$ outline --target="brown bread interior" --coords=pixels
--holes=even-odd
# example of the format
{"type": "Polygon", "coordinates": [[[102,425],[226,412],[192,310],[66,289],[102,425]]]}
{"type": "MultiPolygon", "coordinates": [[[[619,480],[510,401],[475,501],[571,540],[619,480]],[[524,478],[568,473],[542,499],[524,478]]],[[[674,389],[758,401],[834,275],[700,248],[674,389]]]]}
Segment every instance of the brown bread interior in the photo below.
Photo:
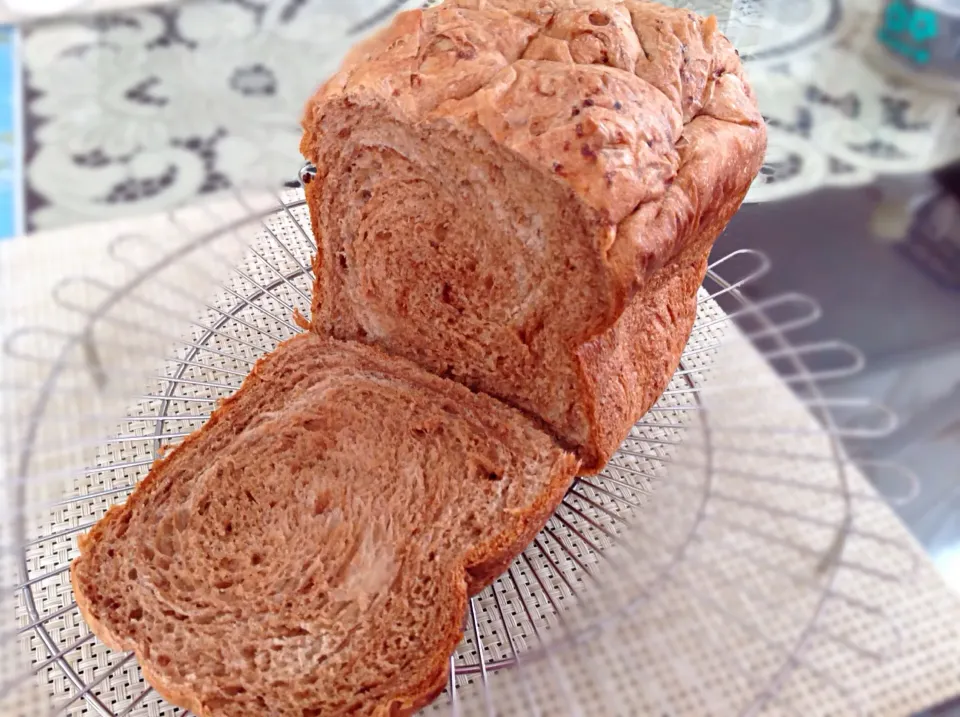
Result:
{"type": "Polygon", "coordinates": [[[431,699],[445,684],[449,656],[461,638],[467,597],[490,583],[540,529],[574,478],[577,462],[517,411],[371,348],[302,335],[284,343],[260,361],[239,390],[199,430],[157,464],[124,505],[116,507],[80,542],[81,553],[70,572],[78,605],[94,631],[112,648],[135,651],[146,677],[162,695],[200,716],[406,715],[431,699]]]}

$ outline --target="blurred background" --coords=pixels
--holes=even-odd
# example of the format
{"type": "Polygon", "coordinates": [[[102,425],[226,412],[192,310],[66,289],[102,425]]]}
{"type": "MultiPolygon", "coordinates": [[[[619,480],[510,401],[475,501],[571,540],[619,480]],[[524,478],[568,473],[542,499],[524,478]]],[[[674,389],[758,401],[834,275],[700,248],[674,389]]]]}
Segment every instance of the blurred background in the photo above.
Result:
{"type": "MultiPolygon", "coordinates": [[[[960,587],[960,0],[740,0],[715,3],[720,18],[734,18],[728,32],[746,61],[771,133],[767,163],[746,204],[717,246],[725,253],[738,248],[760,249],[771,258],[772,269],[748,288],[758,301],[788,289],[812,296],[823,308],[823,319],[796,334],[796,342],[812,344],[839,336],[863,351],[867,368],[855,377],[824,384],[832,396],[869,396],[901,417],[897,431],[868,445],[850,437],[846,447],[870,475],[870,461],[897,461],[917,473],[919,497],[897,511],[949,583],[960,587]]],[[[383,0],[355,4],[351,12],[331,20],[328,3],[303,0],[207,0],[159,3],[134,0],[0,0],[0,217],[0,244],[42,241],[46,233],[75,229],[80,254],[85,225],[170,211],[200,196],[243,185],[276,185],[296,178],[301,105],[339,57],[338,45],[407,3],[383,0]]],[[[811,370],[830,371],[829,351],[812,359],[811,370]]]]}

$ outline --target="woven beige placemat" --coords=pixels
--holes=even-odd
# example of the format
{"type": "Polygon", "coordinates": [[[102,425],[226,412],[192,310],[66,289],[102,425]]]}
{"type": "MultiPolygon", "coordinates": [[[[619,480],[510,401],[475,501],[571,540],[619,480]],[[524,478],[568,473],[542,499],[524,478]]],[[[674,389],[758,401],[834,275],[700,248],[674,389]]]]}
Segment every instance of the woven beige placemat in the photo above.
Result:
{"type": "Polygon", "coordinates": [[[834,543],[844,507],[828,445],[808,411],[783,384],[772,380],[763,359],[743,341],[727,345],[705,390],[708,423],[714,427],[712,480],[693,468],[704,458],[691,427],[686,433],[687,445],[676,450],[679,462],[671,466],[639,521],[642,525],[626,539],[634,548],[621,559],[630,569],[601,564],[599,593],[637,594],[626,577],[659,538],[670,533],[679,517],[696,511],[694,485],[710,496],[703,509],[706,515],[686,553],[668,578],[601,634],[522,670],[493,677],[489,701],[478,687],[462,690],[465,714],[485,714],[487,701],[498,706],[498,714],[529,714],[523,700],[530,684],[548,686],[535,692],[538,709],[544,714],[701,715],[909,715],[960,693],[960,604],[904,527],[854,466],[845,465],[853,519],[841,550],[834,543]]]}
{"type": "MultiPolygon", "coordinates": [[[[474,599],[464,641],[457,653],[456,710],[466,714],[832,714],[903,715],[960,692],[960,643],[955,629],[960,607],[894,515],[851,464],[836,465],[833,443],[822,434],[808,411],[709,300],[704,300],[681,373],[602,475],[578,485],[545,531],[494,588],[474,599]],[[519,666],[497,668],[518,654],[519,666]]],[[[305,211],[298,207],[270,217],[238,274],[218,274],[210,253],[191,253],[174,273],[158,272],[96,328],[91,341],[117,387],[127,387],[122,369],[136,377],[141,363],[159,377],[125,393],[168,397],[124,403],[132,419],[112,428],[113,441],[63,451],[64,443],[91,440],[80,421],[91,405],[64,398],[70,386],[90,387],[89,347],[67,355],[77,366],[59,376],[57,414],[46,416],[32,475],[71,475],[72,486],[63,497],[38,490],[32,499],[60,504],[33,511],[28,556],[30,591],[50,641],[105,714],[170,715],[179,713],[144,686],[134,659],[110,652],[91,637],[72,604],[66,568],[75,552],[75,538],[144,475],[159,445],[175,441],[200,424],[215,398],[236,388],[255,357],[292,332],[291,308],[307,309],[305,211]],[[186,300],[197,320],[184,340],[213,351],[146,341],[141,347],[152,363],[136,352],[110,353],[145,326],[183,335],[184,290],[202,294],[208,305],[186,300]],[[225,282],[212,300],[199,288],[210,271],[225,282]],[[67,470],[76,460],[87,467],[78,475],[67,470]]],[[[162,244],[220,223],[230,214],[201,212],[121,231],[120,268],[101,244],[95,256],[70,262],[83,237],[55,238],[43,248],[55,276],[73,269],[123,287],[173,245],[162,244]]],[[[9,714],[21,714],[45,694],[67,714],[97,713],[63,670],[35,630],[24,632],[21,670],[43,667],[14,694],[9,714]]],[[[76,328],[103,300],[102,286],[72,285],[71,303],[82,308],[68,319],[62,308],[32,308],[28,323],[76,328]]],[[[4,360],[4,380],[43,381],[49,367],[37,362],[4,360]]],[[[44,356],[62,349],[64,336],[31,334],[25,343],[44,356]]],[[[15,253],[21,272],[38,256],[20,245],[15,253]]],[[[21,296],[21,306],[44,307],[43,290],[21,296]]],[[[20,592],[16,624],[33,623],[20,592]]],[[[4,406],[5,417],[31,407],[30,400],[4,406]]],[[[22,445],[23,431],[8,431],[8,447],[22,445]]],[[[451,711],[450,695],[440,698],[430,710],[451,711]]],[[[3,269],[15,281],[17,265],[3,269]]]]}

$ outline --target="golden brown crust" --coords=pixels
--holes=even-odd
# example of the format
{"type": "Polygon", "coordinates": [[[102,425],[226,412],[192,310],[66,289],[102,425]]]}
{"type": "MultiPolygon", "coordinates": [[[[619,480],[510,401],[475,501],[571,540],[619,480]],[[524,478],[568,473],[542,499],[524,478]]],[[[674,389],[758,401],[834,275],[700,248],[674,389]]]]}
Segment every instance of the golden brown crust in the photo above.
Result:
{"type": "MultiPolygon", "coordinates": [[[[340,269],[318,276],[315,292],[331,300],[315,307],[313,329],[380,345],[539,417],[566,446],[576,446],[588,471],[599,470],[629,429],[666,386],[692,325],[696,287],[691,282],[759,170],[766,146],[766,130],[735,50],[718,30],[716,19],[640,0],[449,0],[437,9],[406,13],[344,63],[343,69],[308,102],[301,150],[318,168],[320,181],[306,189],[320,254],[351,250],[330,236],[343,228],[355,244],[362,244],[361,234],[341,211],[345,204],[363,205],[351,192],[375,198],[370,207],[379,206],[373,180],[353,187],[346,175],[354,165],[335,156],[339,145],[351,145],[351,112],[409,128],[410,134],[358,126],[365,148],[384,146],[410,164],[397,173],[396,186],[410,187],[417,178],[414,156],[430,155],[431,140],[448,147],[463,139],[463,156],[446,148],[445,164],[489,165],[489,193],[532,209],[550,231],[570,227],[557,243],[573,252],[531,258],[505,245],[500,254],[537,275],[546,310],[537,310],[530,301],[518,302],[510,320],[481,331],[444,309],[407,313],[407,298],[430,305],[431,284],[400,279],[406,292],[401,302],[376,304],[377,295],[356,291],[347,299],[338,286],[340,269]],[[564,221],[546,224],[550,206],[563,205],[564,221]],[[514,346],[535,328],[541,345],[514,346]],[[665,330],[644,322],[673,314],[665,330]],[[539,174],[533,181],[508,161],[539,174]],[[563,289],[576,281],[581,292],[575,297],[563,289]]],[[[443,191],[383,197],[380,205],[415,207],[415,233],[429,234],[435,223],[428,210],[432,201],[437,214],[451,216],[458,202],[439,199],[443,191]]],[[[358,285],[382,287],[389,284],[389,271],[363,273],[360,254],[349,256],[358,285]]],[[[474,267],[490,263],[478,253],[478,261],[445,269],[455,299],[474,267]]],[[[370,256],[398,255],[411,246],[396,210],[394,248],[381,242],[370,256]]],[[[494,231],[479,220],[464,225],[464,253],[494,231]]],[[[357,210],[367,224],[375,208],[357,210]]],[[[476,296],[460,304],[476,312],[476,296]]],[[[523,211],[510,219],[520,232],[523,211]]],[[[444,162],[424,165],[436,173],[444,162]]]]}
{"type": "MultiPolygon", "coordinates": [[[[198,471],[195,460],[209,450],[222,451],[222,438],[247,429],[252,409],[257,417],[277,414],[290,398],[301,398],[306,387],[322,379],[323,366],[349,365],[348,374],[379,387],[386,376],[429,400],[439,417],[429,417],[426,410],[417,411],[425,420],[424,429],[404,425],[404,430],[416,432],[442,424],[442,417],[467,410],[486,426],[486,440],[495,452],[520,450],[525,471],[541,471],[534,487],[526,486],[516,473],[503,477],[503,506],[495,523],[485,523],[485,528],[472,527],[473,546],[450,566],[450,581],[431,627],[433,651],[417,657],[409,683],[380,702],[365,705],[359,714],[385,715],[409,715],[432,700],[446,683],[449,656],[462,637],[462,620],[469,596],[478,589],[477,576],[485,583],[496,576],[488,574],[492,566],[506,565],[527,545],[559,503],[579,466],[574,456],[562,451],[521,416],[486,396],[473,394],[461,386],[426,373],[409,363],[386,355],[372,347],[341,344],[306,333],[287,342],[257,362],[241,388],[218,407],[205,425],[155,464],[124,505],[114,507],[79,543],[80,555],[71,565],[71,578],[79,610],[93,631],[112,649],[135,651],[146,679],[162,696],[202,717],[252,714],[223,705],[205,703],[200,689],[188,679],[171,679],[168,661],[158,664],[158,634],[145,644],[139,628],[126,622],[127,608],[117,611],[112,606],[129,594],[122,584],[111,584],[97,579],[103,567],[124,553],[140,547],[123,544],[124,536],[138,528],[138,522],[157,515],[156,499],[171,492],[171,477],[198,471]],[[530,442],[515,446],[518,435],[530,442]],[[537,468],[531,461],[550,461],[537,468]],[[288,397],[277,391],[291,391],[288,397]]],[[[138,554],[136,568],[142,582],[150,572],[152,559],[138,554]]],[[[486,502],[472,504],[477,512],[488,510],[486,502]]],[[[305,415],[291,413],[290,428],[305,415]]],[[[412,525],[417,534],[428,523],[412,525]]],[[[125,564],[112,574],[125,575],[125,564]]]]}
{"type": "MultiPolygon", "coordinates": [[[[571,480],[553,480],[548,488],[541,493],[537,500],[526,513],[517,516],[518,524],[512,534],[504,534],[498,541],[498,548],[471,555],[465,568],[467,591],[471,596],[480,592],[489,585],[507,569],[515,557],[530,544],[562,501],[571,484],[571,480]]],[[[570,454],[564,454],[553,469],[557,476],[574,475],[579,471],[579,460],[570,454]]]]}
{"type": "MultiPolygon", "coordinates": [[[[324,302],[323,283],[314,280],[311,296],[311,327],[315,317],[319,316],[324,302]]],[[[319,203],[319,183],[311,182],[305,186],[305,196],[309,207],[319,203]]],[[[311,261],[311,267],[314,277],[323,277],[323,253],[317,250],[311,261]]],[[[317,213],[310,211],[312,232],[314,237],[320,237],[317,213]]]]}
{"type": "Polygon", "coordinates": [[[697,127],[681,147],[682,168],[658,207],[645,207],[622,223],[620,233],[634,244],[637,272],[647,275],[647,283],[613,327],[579,349],[581,381],[588,387],[583,396],[590,406],[592,433],[589,445],[580,455],[585,473],[598,472],[614,453],[633,424],[657,401],[676,369],[696,317],[696,294],[706,271],[707,260],[713,244],[742,203],[751,182],[759,168],[760,158],[751,154],[756,139],[750,132],[730,133],[724,123],[711,116],[699,116],[690,124],[697,127]]]}
{"type": "MultiPolygon", "coordinates": [[[[96,618],[86,594],[78,585],[72,568],[70,573],[73,590],[79,612],[93,633],[109,648],[118,651],[133,651],[144,679],[163,699],[192,713],[197,717],[218,717],[217,712],[203,704],[196,693],[173,684],[160,672],[154,670],[150,661],[145,659],[137,645],[115,636],[108,626],[96,618]]],[[[445,689],[450,671],[448,658],[462,638],[462,626],[458,621],[453,629],[447,628],[449,650],[438,649],[436,655],[424,657],[425,662],[436,664],[437,668],[432,674],[428,674],[406,694],[398,695],[387,703],[375,706],[370,717],[408,717],[429,704],[445,689]]],[[[465,611],[468,594],[464,588],[461,602],[462,608],[461,612],[465,611]]],[[[514,557],[505,560],[505,567],[511,563],[514,557]]]]}
{"type": "Polygon", "coordinates": [[[637,249],[636,231],[667,194],[685,194],[688,205],[684,222],[710,210],[710,205],[737,197],[758,172],[766,144],[765,127],[735,49],[717,28],[717,19],[641,0],[449,0],[437,8],[400,13],[392,24],[348,57],[339,73],[324,85],[307,104],[300,152],[322,167],[325,159],[316,153],[318,119],[336,103],[360,96],[373,97],[412,124],[442,117],[473,132],[484,132],[543,172],[544,180],[568,184],[607,224],[633,220],[624,238],[618,231],[609,249],[612,268],[622,268],[625,287],[633,287],[683,249],[691,233],[649,228],[656,236],[637,249]],[[685,162],[684,146],[702,142],[708,146],[700,173],[682,189],[675,183],[685,162]],[[565,47],[569,62],[539,55],[543,42],[565,47]],[[591,102],[577,106],[585,88],[591,102]],[[671,157],[670,147],[679,149],[679,157],[671,157]],[[564,171],[554,169],[560,159],[564,171]]]}
{"type": "MultiPolygon", "coordinates": [[[[78,557],[71,566],[70,576],[74,597],[79,611],[84,620],[101,642],[109,648],[116,651],[132,650],[140,666],[143,676],[147,683],[153,687],[159,695],[169,702],[192,712],[199,717],[212,717],[197,700],[195,695],[170,684],[162,675],[155,674],[151,669],[148,661],[142,659],[142,651],[128,641],[115,635],[111,628],[97,617],[87,594],[79,583],[74,566],[80,558],[78,557]]],[[[83,537],[90,539],[95,530],[111,518],[112,508],[90,533],[83,537]]]]}
{"type": "Polygon", "coordinates": [[[617,323],[602,336],[582,346],[578,354],[583,382],[591,388],[586,394],[590,399],[594,430],[590,444],[593,452],[581,454],[584,475],[598,472],[618,449],[630,427],[656,403],[676,370],[696,316],[696,293],[706,270],[706,257],[697,257],[689,263],[674,262],[660,272],[651,283],[649,290],[636,297],[617,323]]]}

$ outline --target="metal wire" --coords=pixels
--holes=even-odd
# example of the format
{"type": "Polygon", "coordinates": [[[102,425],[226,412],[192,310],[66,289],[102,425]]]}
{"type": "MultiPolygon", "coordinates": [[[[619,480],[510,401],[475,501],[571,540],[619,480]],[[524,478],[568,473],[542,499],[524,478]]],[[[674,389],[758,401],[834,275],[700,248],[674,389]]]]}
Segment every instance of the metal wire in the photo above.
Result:
{"type": "MultiPolygon", "coordinates": [[[[860,400],[825,397],[816,389],[817,382],[849,376],[862,368],[862,354],[840,341],[792,346],[783,335],[819,318],[819,306],[805,297],[790,293],[754,304],[739,291],[769,269],[769,261],[757,252],[742,249],[711,264],[709,279],[717,288],[699,300],[701,310],[721,295],[741,304],[726,316],[707,315],[699,321],[671,386],[600,476],[580,478],[541,534],[500,580],[469,602],[466,631],[475,655],[463,648],[450,658],[447,692],[453,714],[460,714],[459,680],[479,679],[486,715],[497,714],[490,680],[496,671],[553,659],[557,652],[615,626],[618,616],[630,613],[665,586],[685,583],[680,566],[704,561],[692,551],[703,543],[747,559],[761,571],[778,574],[807,586],[818,600],[791,642],[769,640],[759,626],[706,596],[697,597],[706,607],[751,630],[783,660],[743,713],[760,712],[769,702],[797,715],[797,708],[778,697],[779,687],[798,664],[847,696],[847,689],[806,661],[802,653],[810,634],[820,634],[850,652],[879,659],[881,653],[818,626],[819,617],[828,601],[846,604],[886,625],[889,618],[869,603],[835,588],[832,579],[840,567],[894,583],[904,578],[849,557],[842,548],[847,538],[876,541],[894,550],[901,547],[883,536],[856,528],[851,519],[851,494],[843,474],[850,459],[834,451],[828,457],[803,450],[751,449],[746,453],[830,465],[837,473],[833,485],[717,465],[716,457],[737,447],[719,442],[717,437],[751,432],[803,436],[811,431],[788,426],[711,424],[708,400],[712,393],[744,387],[701,383],[711,366],[703,361],[722,348],[712,331],[746,319],[761,325],[746,336],[777,340],[765,358],[790,365],[785,381],[807,391],[800,399],[821,416],[826,432],[817,432],[836,448],[838,438],[871,437],[888,428],[889,421],[870,428],[836,424],[832,410],[870,410],[885,418],[884,408],[860,400]],[[595,574],[621,544],[624,531],[636,531],[665,558],[626,598],[590,603],[581,596],[604,589],[595,574]],[[636,519],[666,466],[693,469],[674,481],[690,517],[683,534],[668,538],[645,531],[644,521],[636,519]],[[843,509],[839,519],[728,492],[716,484],[721,478],[833,498],[843,509]],[[829,552],[760,526],[729,519],[717,508],[726,503],[838,533],[829,552]],[[815,577],[792,571],[742,546],[744,535],[758,544],[774,545],[794,555],[823,562],[824,570],[815,577]],[[831,352],[843,355],[845,363],[829,370],[808,371],[803,358],[831,352]],[[596,613],[585,627],[565,621],[566,604],[572,602],[596,613]],[[793,312],[778,323],[767,315],[785,308],[793,312]],[[726,278],[717,273],[735,266],[742,269],[726,278]],[[696,460],[686,449],[698,449],[696,460]]],[[[48,534],[32,534],[19,545],[24,574],[14,589],[21,597],[26,623],[0,637],[35,634],[48,653],[32,667],[32,674],[56,668],[73,688],[57,714],[82,704],[103,717],[146,714],[160,698],[149,686],[131,683],[128,701],[111,708],[99,693],[133,657],[128,655],[91,680],[68,658],[72,650],[94,641],[92,633],[65,645],[47,625],[78,614],[71,598],[51,609],[36,587],[64,580],[69,562],[47,569],[36,556],[41,546],[67,539],[92,527],[108,506],[127,496],[166,443],[182,439],[206,418],[218,395],[231,392],[244,371],[203,363],[202,354],[247,365],[297,326],[262,303],[267,298],[289,312],[309,305],[310,266],[299,255],[313,252],[311,232],[297,212],[305,202],[280,198],[278,212],[263,219],[260,243],[253,246],[248,264],[236,268],[237,284],[223,285],[220,303],[199,302],[209,313],[205,320],[183,315],[199,332],[189,339],[177,338],[177,350],[157,362],[170,368],[152,379],[158,386],[139,396],[139,413],[124,420],[143,428],[143,434],[122,431],[99,444],[99,462],[77,474],[86,487],[41,507],[61,513],[68,524],[48,521],[48,534]],[[138,447],[133,456],[120,453],[129,443],[138,447]],[[186,405],[197,405],[196,413],[180,413],[186,405]]],[[[59,303],[92,324],[102,320],[125,326],[124,316],[108,314],[104,304],[87,308],[64,295],[72,282],[63,282],[55,292],[59,303]]],[[[5,349],[20,359],[49,361],[52,376],[70,363],[66,350],[54,357],[22,351],[17,342],[30,334],[22,331],[5,349]]],[[[145,277],[156,268],[156,261],[141,266],[122,254],[137,237],[123,236],[112,245],[110,255],[145,277]]],[[[28,424],[26,451],[12,486],[64,476],[31,472],[28,424]]],[[[84,278],[86,285],[103,289],[107,305],[116,304],[118,288],[84,278]]],[[[129,299],[147,310],[169,309],[128,291],[129,299]]],[[[558,684],[573,713],[583,711],[567,685],[558,684]]],[[[523,686],[530,714],[539,711],[532,689],[523,686]]],[[[221,228],[241,241],[242,222],[221,228]]],[[[37,411],[43,418],[44,394],[40,386],[37,411]]],[[[732,667],[747,679],[750,670],[737,663],[732,667]]],[[[0,686],[0,694],[17,686],[13,682],[0,686]]],[[[906,479],[907,497],[916,486],[906,479]]]]}

